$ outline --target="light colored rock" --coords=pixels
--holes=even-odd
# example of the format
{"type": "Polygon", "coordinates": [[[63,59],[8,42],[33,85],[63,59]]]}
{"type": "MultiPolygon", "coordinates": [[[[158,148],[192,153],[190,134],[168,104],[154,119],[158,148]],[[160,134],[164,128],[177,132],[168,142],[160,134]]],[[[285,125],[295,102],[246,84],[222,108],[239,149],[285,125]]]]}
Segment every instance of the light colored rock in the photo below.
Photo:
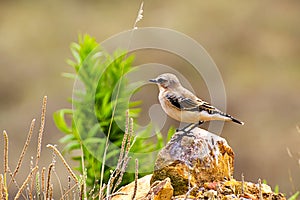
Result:
{"type": "MultiPolygon", "coordinates": [[[[156,200],[171,200],[173,195],[173,188],[171,184],[170,178],[166,178],[165,180],[161,181],[157,181],[150,186],[150,180],[152,176],[153,175],[148,175],[144,177],[137,180],[137,189],[136,193],[135,200],[143,200],[147,199],[156,200]]],[[[135,183],[133,182],[121,188],[120,189],[117,193],[119,194],[112,197],[112,200],[132,200],[133,192],[134,194],[135,183]]]]}
{"type": "MultiPolygon", "coordinates": [[[[147,175],[137,180],[137,190],[136,194],[135,199],[138,200],[144,199],[150,190],[150,180],[152,176],[152,173],[151,175],[147,175]]],[[[112,196],[112,200],[131,200],[134,192],[135,183],[133,182],[119,189],[118,193],[125,195],[117,195],[113,197],[112,196]]]]}

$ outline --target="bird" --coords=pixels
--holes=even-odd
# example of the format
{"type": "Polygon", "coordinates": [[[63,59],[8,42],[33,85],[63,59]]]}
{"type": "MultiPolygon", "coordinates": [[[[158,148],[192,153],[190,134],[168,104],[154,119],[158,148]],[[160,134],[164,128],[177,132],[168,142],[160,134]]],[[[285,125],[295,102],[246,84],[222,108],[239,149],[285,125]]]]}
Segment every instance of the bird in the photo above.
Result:
{"type": "Polygon", "coordinates": [[[205,122],[210,121],[216,120],[221,121],[231,121],[244,126],[244,122],[237,119],[228,114],[221,111],[207,102],[202,100],[190,91],[182,86],[178,78],[173,74],[169,73],[165,73],[160,75],[154,79],[150,79],[149,81],[158,85],[159,91],[158,98],[162,108],[166,114],[177,121],[184,122],[189,124],[187,127],[194,124],[193,128],[200,125],[205,122]]]}

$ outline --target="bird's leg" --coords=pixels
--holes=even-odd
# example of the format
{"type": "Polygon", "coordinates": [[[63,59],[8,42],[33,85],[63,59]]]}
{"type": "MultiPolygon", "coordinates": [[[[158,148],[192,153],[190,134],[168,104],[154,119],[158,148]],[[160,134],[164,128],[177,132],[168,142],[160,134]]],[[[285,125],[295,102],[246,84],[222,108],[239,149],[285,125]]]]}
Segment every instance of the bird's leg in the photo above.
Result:
{"type": "Polygon", "coordinates": [[[176,132],[181,131],[187,134],[190,133],[191,133],[192,130],[200,125],[204,123],[204,121],[200,121],[197,123],[191,123],[184,127],[180,129],[179,128],[175,130],[178,131],[176,132]]]}
{"type": "Polygon", "coordinates": [[[192,125],[193,125],[195,124],[191,123],[186,126],[180,129],[181,128],[176,129],[177,133],[179,131],[187,132],[185,130],[192,125]]]}
{"type": "Polygon", "coordinates": [[[190,127],[189,132],[190,132],[197,127],[204,123],[204,121],[199,121],[199,122],[194,124],[190,127]]]}

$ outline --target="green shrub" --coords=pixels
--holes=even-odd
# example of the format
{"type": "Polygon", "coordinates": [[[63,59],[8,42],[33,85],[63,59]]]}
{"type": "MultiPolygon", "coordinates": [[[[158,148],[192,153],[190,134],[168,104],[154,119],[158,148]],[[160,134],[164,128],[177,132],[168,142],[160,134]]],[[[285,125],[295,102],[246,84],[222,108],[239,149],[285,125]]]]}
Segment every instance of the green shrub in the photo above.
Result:
{"type": "MultiPolygon", "coordinates": [[[[120,151],[119,151],[124,133],[126,110],[130,108],[129,116],[135,119],[138,115],[141,109],[137,107],[141,102],[130,102],[130,95],[134,93],[136,85],[129,84],[125,74],[134,69],[132,65],[134,58],[132,55],[128,56],[125,51],[117,50],[112,56],[104,51],[94,38],[84,34],[84,36],[79,36],[79,42],[71,44],[71,51],[75,61],[68,60],[68,64],[74,68],[76,72],[75,74],[63,74],[67,77],[75,80],[75,85],[72,98],[70,100],[74,109],[62,109],[54,113],[54,121],[59,130],[66,135],[59,141],[65,144],[64,152],[71,153],[82,148],[84,164],[82,162],[81,155],[75,155],[71,158],[80,162],[76,168],[84,173],[83,165],[86,170],[87,178],[86,182],[89,187],[93,187],[99,181],[103,155],[105,150],[106,137],[109,135],[110,144],[107,151],[105,163],[111,165],[105,167],[104,182],[108,180],[112,164],[116,165],[120,151]],[[69,116],[71,124],[67,122],[69,116]]],[[[137,134],[142,137],[136,137],[131,152],[154,152],[153,156],[156,156],[155,151],[159,149],[163,146],[163,139],[159,132],[156,136],[157,143],[149,142],[139,138],[150,137],[151,129],[151,125],[143,131],[137,134]]],[[[139,157],[140,162],[147,159],[149,164],[139,167],[144,169],[139,171],[151,171],[153,168],[153,162],[149,163],[149,157],[139,157]]],[[[123,180],[123,184],[133,180],[133,174],[125,173],[123,180]]]]}

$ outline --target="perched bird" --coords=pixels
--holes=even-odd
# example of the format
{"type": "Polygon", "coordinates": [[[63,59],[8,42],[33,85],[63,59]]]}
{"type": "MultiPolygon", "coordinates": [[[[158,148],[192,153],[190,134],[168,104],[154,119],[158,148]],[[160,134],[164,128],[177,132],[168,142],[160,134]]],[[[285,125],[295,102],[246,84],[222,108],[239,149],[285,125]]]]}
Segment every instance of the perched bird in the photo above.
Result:
{"type": "Polygon", "coordinates": [[[231,121],[243,125],[244,123],[233,117],[219,110],[213,106],[197,97],[190,91],[182,86],[177,77],[173,74],[169,73],[165,73],[158,76],[157,78],[149,80],[149,81],[157,84],[159,88],[159,101],[163,109],[169,116],[178,121],[195,124],[197,126],[207,121],[217,120],[226,121],[231,121]]]}

